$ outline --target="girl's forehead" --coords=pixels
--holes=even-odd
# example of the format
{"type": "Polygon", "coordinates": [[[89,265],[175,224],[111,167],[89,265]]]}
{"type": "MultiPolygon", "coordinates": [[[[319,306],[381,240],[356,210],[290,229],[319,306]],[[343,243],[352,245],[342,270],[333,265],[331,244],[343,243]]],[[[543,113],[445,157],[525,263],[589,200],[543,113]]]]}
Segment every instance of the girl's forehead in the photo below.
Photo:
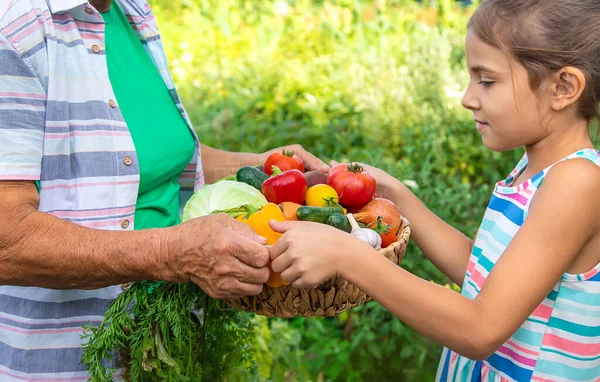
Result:
{"type": "Polygon", "coordinates": [[[485,71],[501,73],[510,71],[512,57],[501,49],[486,43],[479,39],[476,35],[471,32],[468,32],[465,41],[467,64],[470,69],[476,69],[476,71],[484,71],[481,69],[487,69],[485,71]]]}

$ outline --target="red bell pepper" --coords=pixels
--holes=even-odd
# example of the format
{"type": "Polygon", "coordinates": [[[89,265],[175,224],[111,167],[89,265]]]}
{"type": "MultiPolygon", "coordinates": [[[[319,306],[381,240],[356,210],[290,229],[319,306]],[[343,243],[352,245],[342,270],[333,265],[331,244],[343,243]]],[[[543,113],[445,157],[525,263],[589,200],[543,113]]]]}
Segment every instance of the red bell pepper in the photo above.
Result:
{"type": "Polygon", "coordinates": [[[303,204],[305,199],[307,188],[306,178],[302,172],[296,169],[290,170],[283,172],[276,166],[273,167],[273,175],[262,183],[262,192],[268,201],[272,203],[279,204],[285,202],[293,202],[299,204],[303,204]]]}

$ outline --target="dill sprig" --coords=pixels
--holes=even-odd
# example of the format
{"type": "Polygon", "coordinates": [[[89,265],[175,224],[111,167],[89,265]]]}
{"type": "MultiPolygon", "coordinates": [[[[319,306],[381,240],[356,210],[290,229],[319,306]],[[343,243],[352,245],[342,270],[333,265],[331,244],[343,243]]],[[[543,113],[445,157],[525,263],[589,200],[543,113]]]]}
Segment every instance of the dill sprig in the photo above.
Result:
{"type": "Polygon", "coordinates": [[[105,366],[107,360],[118,356],[127,367],[124,378],[134,381],[178,381],[185,382],[226,380],[228,374],[235,374],[237,380],[242,372],[244,380],[256,380],[258,375],[252,347],[254,333],[251,321],[251,314],[234,310],[221,301],[210,298],[196,284],[141,281],[132,283],[112,303],[106,313],[103,322],[97,327],[85,327],[84,336],[87,341],[82,362],[87,366],[92,382],[111,382],[115,370],[105,366]]]}

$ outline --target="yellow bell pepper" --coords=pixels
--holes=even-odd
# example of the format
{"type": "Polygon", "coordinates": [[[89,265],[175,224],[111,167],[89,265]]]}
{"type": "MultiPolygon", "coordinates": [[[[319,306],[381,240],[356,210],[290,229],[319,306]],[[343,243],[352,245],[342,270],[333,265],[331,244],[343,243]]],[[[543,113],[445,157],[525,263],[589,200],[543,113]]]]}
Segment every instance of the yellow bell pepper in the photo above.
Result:
{"type": "Polygon", "coordinates": [[[249,225],[253,228],[255,232],[267,239],[267,245],[273,245],[280,238],[282,234],[272,230],[269,225],[269,220],[284,221],[285,219],[283,213],[277,205],[272,203],[268,203],[259,211],[250,215],[247,220],[249,225]]]}
{"type": "MultiPolygon", "coordinates": [[[[275,203],[267,203],[260,211],[256,212],[248,210],[248,214],[239,216],[235,219],[237,220],[250,225],[253,229],[256,232],[267,239],[267,245],[272,245],[283,235],[272,230],[269,225],[269,220],[284,221],[285,219],[284,215],[280,208],[275,203]]],[[[270,271],[270,275],[266,285],[273,287],[278,287],[291,284],[282,279],[279,273],[274,272],[271,268],[271,262],[269,261],[268,266],[270,271]]]]}

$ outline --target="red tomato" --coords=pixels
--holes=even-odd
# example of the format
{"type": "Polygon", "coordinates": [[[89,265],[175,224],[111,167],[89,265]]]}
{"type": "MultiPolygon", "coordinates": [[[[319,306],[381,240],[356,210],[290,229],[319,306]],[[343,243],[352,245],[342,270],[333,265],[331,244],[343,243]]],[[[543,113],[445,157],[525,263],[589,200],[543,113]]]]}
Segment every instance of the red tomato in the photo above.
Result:
{"type": "Polygon", "coordinates": [[[394,233],[393,234],[389,228],[388,232],[384,232],[380,233],[381,239],[382,237],[382,242],[381,247],[384,248],[388,247],[388,246],[397,241],[397,237],[394,233]]]}
{"type": "Polygon", "coordinates": [[[339,202],[341,205],[351,207],[361,206],[369,202],[374,196],[376,188],[376,181],[374,177],[367,172],[357,163],[351,164],[340,163],[331,168],[328,175],[327,184],[334,188],[340,197],[339,202]]]}
{"type": "Polygon", "coordinates": [[[379,234],[382,240],[381,248],[385,248],[397,241],[396,233],[394,233],[392,224],[387,224],[383,222],[383,217],[378,216],[375,222],[366,225],[372,229],[379,234]]]}
{"type": "Polygon", "coordinates": [[[304,173],[304,165],[302,161],[299,156],[295,155],[293,151],[290,151],[283,149],[281,153],[279,152],[274,152],[268,156],[263,165],[265,173],[269,175],[273,175],[273,166],[277,166],[282,172],[289,170],[296,169],[304,173]]]}

